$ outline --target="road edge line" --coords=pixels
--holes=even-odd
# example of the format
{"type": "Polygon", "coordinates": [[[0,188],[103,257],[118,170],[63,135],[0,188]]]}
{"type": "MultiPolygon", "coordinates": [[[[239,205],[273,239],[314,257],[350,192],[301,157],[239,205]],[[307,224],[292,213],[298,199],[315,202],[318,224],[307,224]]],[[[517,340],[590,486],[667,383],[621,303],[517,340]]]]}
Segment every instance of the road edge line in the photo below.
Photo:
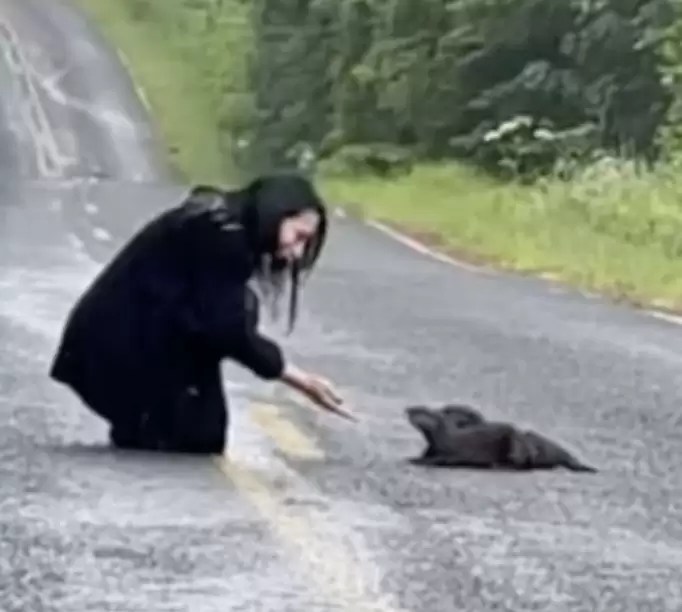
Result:
{"type": "MultiPolygon", "coordinates": [[[[482,275],[493,276],[501,276],[500,272],[487,268],[469,264],[438,252],[419,241],[400,232],[380,222],[373,220],[363,220],[364,224],[386,235],[417,253],[466,271],[482,275]]],[[[635,306],[630,306],[629,310],[678,326],[682,326],[682,314],[675,314],[653,308],[639,308],[635,306]]],[[[607,297],[599,293],[587,292],[574,287],[566,286],[567,290],[572,290],[586,298],[603,300],[608,303],[607,297]]],[[[334,213],[341,218],[347,218],[346,212],[338,209],[334,213]]],[[[553,281],[541,275],[533,275],[538,280],[553,281]]]]}

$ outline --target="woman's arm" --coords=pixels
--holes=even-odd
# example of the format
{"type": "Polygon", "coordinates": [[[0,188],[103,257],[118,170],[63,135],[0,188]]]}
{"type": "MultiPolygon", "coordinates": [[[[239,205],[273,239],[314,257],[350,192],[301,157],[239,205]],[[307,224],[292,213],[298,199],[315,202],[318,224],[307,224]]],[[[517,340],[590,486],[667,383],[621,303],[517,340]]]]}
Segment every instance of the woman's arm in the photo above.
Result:
{"type": "Polygon", "coordinates": [[[234,359],[260,377],[267,380],[279,380],[303,394],[323,408],[352,419],[349,414],[341,410],[341,399],[328,381],[300,369],[286,362],[279,344],[258,332],[259,308],[257,295],[246,283],[247,279],[241,272],[245,256],[242,232],[217,232],[213,231],[202,232],[201,240],[195,239],[192,250],[194,262],[189,276],[191,286],[189,303],[184,307],[182,317],[185,329],[201,344],[222,358],[228,357],[234,359]]]}
{"type": "Polygon", "coordinates": [[[271,380],[282,378],[286,370],[285,360],[281,349],[277,343],[261,334],[255,329],[245,329],[243,334],[235,334],[233,341],[229,346],[222,347],[221,355],[233,358],[262,379],[271,380]]]}
{"type": "Polygon", "coordinates": [[[329,381],[313,374],[306,372],[291,364],[287,364],[284,369],[281,378],[283,382],[297,391],[303,394],[319,406],[319,407],[334,413],[347,419],[355,421],[355,417],[349,412],[342,408],[343,400],[329,381]]]}
{"type": "Polygon", "coordinates": [[[284,370],[284,360],[281,349],[276,343],[260,334],[258,330],[258,298],[247,284],[250,268],[248,247],[244,234],[240,229],[224,228],[216,216],[220,211],[219,206],[215,211],[204,203],[194,203],[198,211],[184,227],[182,245],[185,252],[186,277],[188,284],[185,303],[181,307],[181,325],[197,345],[215,354],[220,358],[233,358],[263,379],[278,379],[284,370]]]}
{"type": "Polygon", "coordinates": [[[280,380],[315,403],[319,407],[351,420],[355,420],[351,414],[342,408],[342,399],[327,380],[303,370],[292,364],[285,361],[281,348],[273,341],[260,333],[257,329],[257,315],[244,306],[244,300],[235,302],[223,300],[221,304],[225,309],[207,305],[202,311],[203,316],[194,328],[195,332],[201,330],[198,336],[205,345],[222,357],[231,357],[265,380],[280,380]]]}
{"type": "Polygon", "coordinates": [[[282,350],[276,342],[260,333],[258,329],[258,307],[257,300],[249,288],[230,283],[226,283],[221,286],[202,287],[195,291],[191,305],[186,308],[183,318],[185,329],[198,345],[213,353],[219,358],[229,358],[233,359],[263,379],[272,380],[280,378],[285,371],[285,361],[282,350]]]}

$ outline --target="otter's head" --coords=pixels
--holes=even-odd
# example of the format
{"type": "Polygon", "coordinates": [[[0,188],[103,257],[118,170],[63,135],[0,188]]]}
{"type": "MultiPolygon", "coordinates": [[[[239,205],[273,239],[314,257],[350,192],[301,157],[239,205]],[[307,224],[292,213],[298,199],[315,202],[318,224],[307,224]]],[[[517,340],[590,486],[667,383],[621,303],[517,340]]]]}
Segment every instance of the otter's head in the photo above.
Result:
{"type": "Polygon", "coordinates": [[[482,413],[470,406],[463,404],[447,404],[441,408],[442,417],[450,428],[464,428],[479,425],[486,421],[482,413]]]}
{"type": "Polygon", "coordinates": [[[427,447],[425,450],[425,456],[434,450],[435,440],[437,434],[442,428],[443,415],[441,411],[424,406],[418,405],[407,407],[405,411],[408,421],[414,427],[423,435],[427,443],[427,447]]]}

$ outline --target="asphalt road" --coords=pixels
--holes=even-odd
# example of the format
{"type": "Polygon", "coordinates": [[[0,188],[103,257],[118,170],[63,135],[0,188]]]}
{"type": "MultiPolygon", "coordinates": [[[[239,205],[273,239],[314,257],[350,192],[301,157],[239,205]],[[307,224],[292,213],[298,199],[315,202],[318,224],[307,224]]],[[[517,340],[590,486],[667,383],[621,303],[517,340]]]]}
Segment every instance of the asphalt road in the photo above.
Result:
{"type": "Polygon", "coordinates": [[[229,460],[194,459],[113,452],[106,447],[106,427],[46,375],[66,313],[81,290],[136,226],[183,195],[162,161],[147,114],[117,57],[84,20],[59,0],[5,0],[0,6],[0,565],[0,611],[7,612],[302,610],[453,611],[682,611],[682,413],[677,403],[682,391],[682,327],[563,290],[545,282],[456,268],[415,252],[375,229],[335,217],[329,247],[308,286],[298,333],[284,341],[290,356],[334,378],[362,418],[358,426],[339,421],[296,403],[276,385],[263,384],[235,365],[225,364],[226,382],[232,407],[229,460]],[[420,451],[422,442],[402,416],[405,403],[472,400],[490,415],[528,424],[561,440],[602,471],[595,476],[559,472],[516,475],[459,471],[425,471],[406,466],[403,459],[420,451]]]}

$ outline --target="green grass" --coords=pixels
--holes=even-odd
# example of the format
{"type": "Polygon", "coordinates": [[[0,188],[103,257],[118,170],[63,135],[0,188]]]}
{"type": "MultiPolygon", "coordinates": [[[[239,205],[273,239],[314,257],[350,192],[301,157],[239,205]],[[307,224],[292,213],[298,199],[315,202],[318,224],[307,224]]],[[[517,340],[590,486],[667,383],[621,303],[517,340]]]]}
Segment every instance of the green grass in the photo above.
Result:
{"type": "MultiPolygon", "coordinates": [[[[682,308],[682,181],[677,170],[665,169],[639,175],[626,164],[612,164],[593,168],[579,179],[567,184],[553,179],[538,187],[501,184],[466,167],[447,165],[418,165],[410,175],[389,180],[360,176],[320,176],[321,191],[332,201],[350,204],[352,209],[372,218],[383,220],[428,240],[464,259],[489,261],[506,268],[546,275],[589,290],[601,291],[615,297],[674,310],[682,308]]],[[[222,8],[209,22],[206,11],[195,7],[218,6],[214,0],[78,0],[99,22],[103,30],[130,60],[132,75],[148,97],[174,165],[185,180],[224,183],[240,179],[230,159],[230,140],[222,136],[240,104],[251,104],[246,92],[245,61],[251,34],[245,24],[248,2],[223,0],[222,8]]]]}

